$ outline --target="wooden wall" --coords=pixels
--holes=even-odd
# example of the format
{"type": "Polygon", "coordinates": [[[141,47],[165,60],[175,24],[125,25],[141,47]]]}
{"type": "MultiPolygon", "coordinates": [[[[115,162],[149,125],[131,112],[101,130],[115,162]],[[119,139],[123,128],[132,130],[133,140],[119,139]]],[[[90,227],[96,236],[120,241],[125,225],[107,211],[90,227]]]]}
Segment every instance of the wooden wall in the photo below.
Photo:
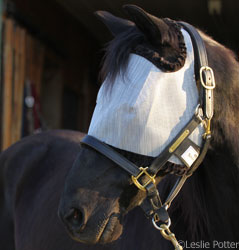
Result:
{"type": "Polygon", "coordinates": [[[22,137],[23,129],[24,94],[24,90],[27,84],[33,84],[36,91],[36,95],[39,96],[41,89],[41,80],[43,68],[44,56],[44,47],[23,28],[18,25],[12,18],[5,18],[3,24],[4,29],[3,36],[3,56],[2,89],[2,115],[1,119],[2,127],[1,135],[2,140],[1,144],[3,150],[17,141],[22,137]]]}
{"type": "MultiPolygon", "coordinates": [[[[95,105],[96,94],[98,90],[97,79],[100,58],[98,42],[68,13],[53,0],[41,0],[36,1],[24,0],[13,0],[14,8],[18,14],[10,13],[4,20],[3,45],[3,74],[1,102],[2,106],[1,122],[2,126],[1,131],[1,148],[4,149],[24,136],[36,132],[40,123],[40,129],[74,129],[87,132],[92,113],[95,105]],[[26,107],[26,102],[26,96],[33,95],[32,88],[34,93],[35,102],[32,108],[26,107]],[[68,97],[73,95],[73,99],[68,97]]],[[[31,98],[27,98],[27,100],[31,105],[31,98]]]]}

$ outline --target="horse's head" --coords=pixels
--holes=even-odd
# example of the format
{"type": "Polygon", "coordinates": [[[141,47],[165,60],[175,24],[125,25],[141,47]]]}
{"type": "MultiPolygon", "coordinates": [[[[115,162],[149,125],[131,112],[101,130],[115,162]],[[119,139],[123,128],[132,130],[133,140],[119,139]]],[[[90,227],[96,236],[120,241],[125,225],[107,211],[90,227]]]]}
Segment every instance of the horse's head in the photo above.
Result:
{"type": "Polygon", "coordinates": [[[127,173],[121,169],[113,162],[90,148],[83,146],[76,162],[69,174],[66,183],[64,195],[63,195],[60,208],[60,213],[72,237],[76,240],[88,243],[102,243],[114,241],[122,234],[122,228],[123,216],[131,209],[139,204],[142,200],[144,196],[144,192],[138,192],[137,188],[132,183],[127,173]]]}
{"type": "MultiPolygon", "coordinates": [[[[126,6],[125,9],[131,21],[116,17],[106,12],[98,12],[97,14],[109,28],[115,37],[108,47],[102,73],[105,81],[98,96],[98,103],[91,124],[89,133],[107,144],[126,158],[138,166],[148,167],[159,153],[160,154],[189,121],[194,113],[198,103],[198,95],[194,73],[194,60],[192,46],[188,40],[189,35],[174,21],[167,19],[159,19],[134,6],[126,6]]],[[[59,209],[59,214],[73,239],[87,243],[106,243],[118,239],[123,229],[123,218],[126,213],[143,202],[146,196],[145,192],[137,188],[133,183],[128,173],[112,161],[87,145],[83,145],[78,157],[68,175],[66,182],[59,209]]],[[[156,177],[156,184],[161,180],[162,175],[177,170],[179,174],[183,173],[182,162],[172,156],[164,167],[165,171],[156,177]]],[[[202,127],[190,135],[195,144],[201,145],[202,127]]],[[[209,39],[205,45],[213,48],[219,45],[209,39]]]]}

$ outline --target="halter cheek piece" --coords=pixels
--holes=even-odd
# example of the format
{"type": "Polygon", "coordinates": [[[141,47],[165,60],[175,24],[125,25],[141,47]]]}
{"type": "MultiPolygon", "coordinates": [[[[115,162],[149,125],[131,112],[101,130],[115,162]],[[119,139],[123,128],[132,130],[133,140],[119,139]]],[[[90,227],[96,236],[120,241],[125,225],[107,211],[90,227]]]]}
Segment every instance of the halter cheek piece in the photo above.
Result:
{"type": "Polygon", "coordinates": [[[176,137],[154,161],[149,167],[139,167],[134,164],[115,151],[106,144],[91,136],[86,135],[81,142],[81,143],[89,146],[107,157],[130,174],[133,182],[140,190],[147,192],[147,196],[141,205],[147,217],[152,218],[153,225],[160,230],[164,238],[171,241],[176,249],[182,249],[175,237],[169,229],[171,222],[167,210],[170,206],[172,202],[181,189],[188,177],[190,177],[203,161],[208,149],[211,137],[211,120],[213,116],[213,90],[215,87],[215,81],[213,71],[208,65],[206,50],[203,40],[197,30],[189,24],[184,22],[178,22],[189,34],[192,40],[194,50],[195,64],[195,75],[199,91],[199,104],[192,118],[176,137]],[[155,177],[160,171],[172,155],[176,156],[186,165],[187,169],[183,176],[179,177],[169,194],[165,202],[162,203],[157,189],[155,177]],[[202,149],[189,139],[190,134],[201,124],[203,124],[205,131],[203,138],[203,144],[202,149]]]}

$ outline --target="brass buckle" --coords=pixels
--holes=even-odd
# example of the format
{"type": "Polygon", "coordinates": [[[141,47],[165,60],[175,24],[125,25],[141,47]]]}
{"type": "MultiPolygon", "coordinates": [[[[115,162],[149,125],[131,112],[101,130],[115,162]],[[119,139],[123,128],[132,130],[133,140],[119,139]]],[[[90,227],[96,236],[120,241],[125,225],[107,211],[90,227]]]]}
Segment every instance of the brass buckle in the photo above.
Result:
{"type": "Polygon", "coordinates": [[[151,176],[147,171],[148,167],[143,168],[143,167],[138,168],[142,171],[137,175],[139,176],[134,177],[136,176],[131,176],[131,178],[133,182],[140,190],[145,191],[146,191],[146,186],[152,182],[153,183],[155,183],[156,182],[155,177],[156,175],[151,176]],[[144,173],[149,179],[145,184],[141,184],[138,180],[144,173]]]}

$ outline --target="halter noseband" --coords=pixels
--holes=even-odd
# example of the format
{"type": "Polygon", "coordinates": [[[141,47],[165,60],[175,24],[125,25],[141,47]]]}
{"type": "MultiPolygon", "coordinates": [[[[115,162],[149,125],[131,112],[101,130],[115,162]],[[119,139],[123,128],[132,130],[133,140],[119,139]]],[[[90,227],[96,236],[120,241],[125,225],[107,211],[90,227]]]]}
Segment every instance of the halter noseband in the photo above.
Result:
{"type": "Polygon", "coordinates": [[[149,167],[139,167],[134,164],[101,141],[91,136],[86,135],[81,142],[81,143],[89,146],[107,157],[130,174],[133,182],[140,190],[147,192],[147,197],[141,205],[147,217],[151,217],[155,227],[160,230],[163,237],[171,241],[176,249],[182,249],[175,237],[169,229],[171,222],[167,210],[185,182],[201,164],[207,152],[211,137],[211,120],[213,116],[213,90],[215,87],[215,81],[213,71],[208,65],[207,55],[205,46],[203,40],[197,30],[189,24],[184,22],[178,22],[189,34],[193,43],[195,62],[195,72],[197,84],[199,88],[199,104],[192,119],[188,123],[175,138],[153,162],[149,167]],[[172,155],[176,156],[186,165],[187,169],[183,176],[179,177],[169,194],[165,202],[162,204],[156,185],[155,177],[160,171],[172,155]],[[189,139],[190,134],[202,123],[205,129],[205,133],[203,136],[203,144],[202,149],[189,139]],[[158,226],[159,222],[164,223],[158,226]]]}

